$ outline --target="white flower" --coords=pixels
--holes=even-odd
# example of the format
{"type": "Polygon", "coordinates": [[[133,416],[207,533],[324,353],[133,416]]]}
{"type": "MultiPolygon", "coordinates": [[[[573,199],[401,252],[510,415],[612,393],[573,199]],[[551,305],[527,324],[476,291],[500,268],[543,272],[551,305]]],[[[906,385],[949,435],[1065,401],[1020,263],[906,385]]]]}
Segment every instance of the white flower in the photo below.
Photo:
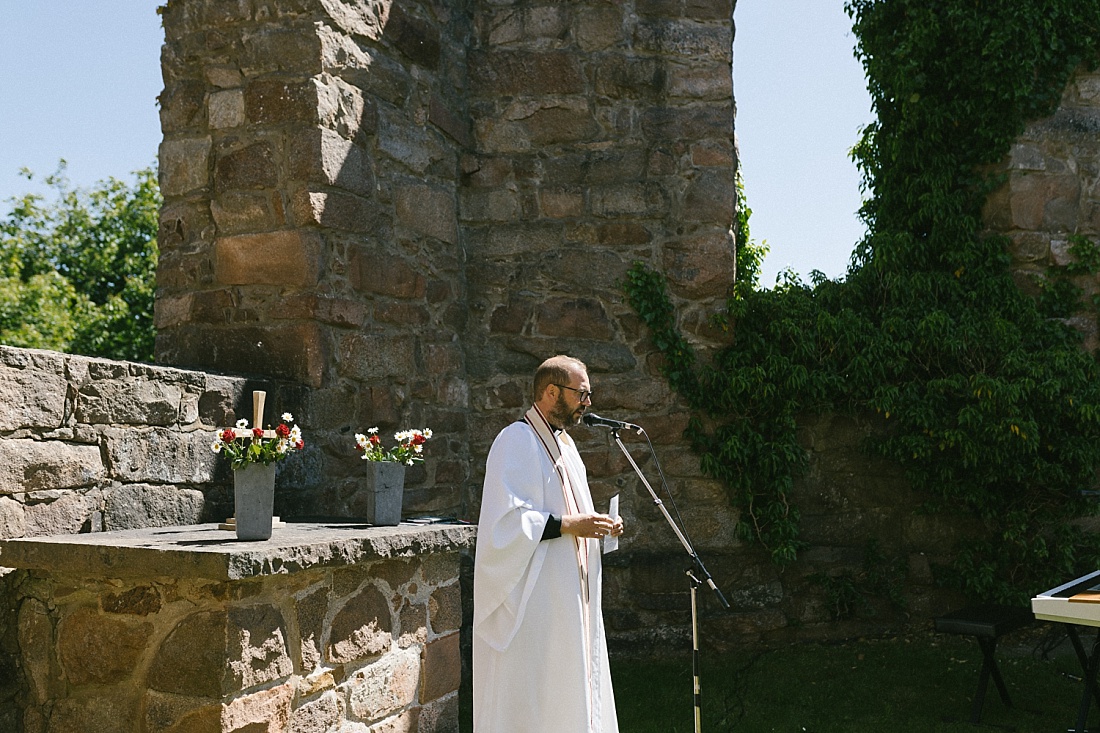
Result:
{"type": "Polygon", "coordinates": [[[247,429],[249,424],[247,419],[242,418],[236,421],[235,427],[238,429],[247,429]]]}
{"type": "Polygon", "coordinates": [[[422,453],[423,449],[423,445],[414,445],[413,449],[415,453],[422,453]]]}
{"type": "Polygon", "coordinates": [[[216,454],[220,452],[224,446],[223,442],[219,439],[215,439],[211,445],[211,451],[216,454]]]}
{"type": "Polygon", "coordinates": [[[376,434],[378,433],[378,429],[377,427],[373,427],[367,430],[368,434],[376,434]]]}
{"type": "Polygon", "coordinates": [[[293,422],[293,418],[292,413],[286,412],[281,415],[282,422],[289,423],[293,422]]]}
{"type": "Polygon", "coordinates": [[[432,430],[429,428],[425,428],[422,433],[426,439],[430,439],[432,436],[432,430]]]}
{"type": "Polygon", "coordinates": [[[276,446],[276,453],[282,454],[286,452],[288,448],[288,441],[284,440],[279,440],[276,446]]]}
{"type": "MultiPolygon", "coordinates": [[[[367,436],[360,434],[355,434],[355,443],[361,447],[366,447],[368,440],[367,436]]],[[[293,438],[293,429],[291,434],[293,438]]]]}

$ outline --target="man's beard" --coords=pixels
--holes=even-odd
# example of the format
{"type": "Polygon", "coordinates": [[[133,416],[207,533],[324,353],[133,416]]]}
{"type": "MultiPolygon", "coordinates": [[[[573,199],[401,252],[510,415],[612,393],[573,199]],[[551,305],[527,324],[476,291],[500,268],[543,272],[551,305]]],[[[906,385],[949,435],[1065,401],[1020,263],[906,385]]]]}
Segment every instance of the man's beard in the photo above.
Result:
{"type": "Polygon", "coordinates": [[[583,405],[578,405],[575,409],[571,408],[565,399],[563,390],[559,395],[553,407],[547,416],[549,422],[554,425],[564,429],[579,424],[583,415],[585,409],[583,405]]]}

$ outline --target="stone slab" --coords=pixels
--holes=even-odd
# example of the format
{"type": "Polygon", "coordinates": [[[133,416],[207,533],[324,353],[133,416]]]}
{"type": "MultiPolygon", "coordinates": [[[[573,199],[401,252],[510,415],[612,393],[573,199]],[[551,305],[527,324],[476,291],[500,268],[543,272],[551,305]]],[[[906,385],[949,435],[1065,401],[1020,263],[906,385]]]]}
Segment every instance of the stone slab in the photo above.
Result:
{"type": "Polygon", "coordinates": [[[214,523],[176,527],[166,527],[0,540],[0,566],[45,571],[61,570],[85,576],[117,578],[166,576],[228,581],[262,576],[289,574],[313,568],[345,566],[377,559],[456,551],[473,547],[477,527],[464,524],[403,524],[390,528],[342,522],[328,523],[288,523],[274,530],[269,541],[240,541],[214,523]]]}

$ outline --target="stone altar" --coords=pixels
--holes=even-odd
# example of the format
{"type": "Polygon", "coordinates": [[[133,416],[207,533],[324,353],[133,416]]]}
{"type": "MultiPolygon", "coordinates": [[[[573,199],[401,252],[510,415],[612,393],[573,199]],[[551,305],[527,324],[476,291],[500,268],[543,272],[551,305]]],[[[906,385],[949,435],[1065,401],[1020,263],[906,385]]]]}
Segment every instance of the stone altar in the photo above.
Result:
{"type": "Polygon", "coordinates": [[[289,523],[263,542],[242,542],[213,524],[0,540],[0,564],[16,569],[7,580],[15,590],[8,611],[17,627],[24,730],[166,733],[327,731],[457,731],[462,609],[459,575],[460,553],[472,546],[476,528],[458,523],[384,527],[339,523],[289,523]]]}

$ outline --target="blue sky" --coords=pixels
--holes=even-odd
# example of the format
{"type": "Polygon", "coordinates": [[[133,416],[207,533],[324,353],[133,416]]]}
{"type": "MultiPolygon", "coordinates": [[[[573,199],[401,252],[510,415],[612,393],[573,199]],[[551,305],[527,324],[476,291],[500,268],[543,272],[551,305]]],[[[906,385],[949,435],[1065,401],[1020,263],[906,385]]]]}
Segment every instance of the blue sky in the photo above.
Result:
{"type": "MultiPolygon", "coordinates": [[[[855,214],[860,205],[859,177],[846,153],[857,140],[859,128],[872,120],[861,67],[851,54],[854,42],[842,0],[738,0],[735,16],[734,92],[738,110],[736,126],[755,239],[767,241],[772,252],[765,261],[761,284],[771,286],[780,271],[789,267],[806,278],[814,268],[833,278],[842,275],[863,229],[855,214]]],[[[60,158],[67,160],[67,176],[74,185],[85,187],[111,176],[129,181],[131,172],[154,163],[161,136],[155,99],[162,89],[159,58],[163,36],[155,0],[0,0],[4,35],[0,57],[0,212],[8,212],[10,197],[44,189],[17,174],[21,167],[32,169],[38,180],[56,170],[60,158]]]]}

